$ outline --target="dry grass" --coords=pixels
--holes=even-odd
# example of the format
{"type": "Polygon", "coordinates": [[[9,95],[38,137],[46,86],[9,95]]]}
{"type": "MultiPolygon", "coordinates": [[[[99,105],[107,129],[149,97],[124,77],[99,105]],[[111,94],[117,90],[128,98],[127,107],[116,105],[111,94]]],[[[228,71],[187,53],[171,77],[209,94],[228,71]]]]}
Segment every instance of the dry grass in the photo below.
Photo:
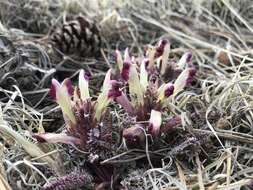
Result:
{"type": "MultiPolygon", "coordinates": [[[[94,77],[92,84],[93,93],[96,94],[101,85],[101,78],[108,67],[113,49],[118,46],[121,50],[128,46],[137,53],[141,53],[142,47],[161,38],[168,38],[172,45],[171,57],[175,58],[189,50],[194,53],[194,63],[198,68],[197,78],[198,82],[192,89],[192,93],[184,93],[175,107],[184,117],[183,125],[177,129],[180,133],[184,134],[185,129],[196,135],[208,136],[211,140],[211,147],[204,145],[192,156],[177,157],[175,152],[180,151],[172,147],[154,151],[144,150],[129,150],[104,160],[104,163],[124,163],[129,165],[129,173],[123,176],[122,184],[126,184],[130,189],[201,189],[249,189],[253,189],[253,52],[253,4],[251,0],[239,1],[232,0],[208,1],[195,0],[179,1],[155,1],[151,0],[139,1],[132,0],[112,2],[108,1],[67,1],[52,1],[10,0],[0,2],[0,77],[0,104],[2,108],[0,115],[0,131],[1,135],[0,146],[0,189],[6,190],[13,189],[38,189],[53,178],[65,174],[68,170],[81,164],[83,160],[71,158],[68,149],[64,146],[40,145],[33,141],[31,135],[32,131],[60,130],[63,124],[59,110],[48,97],[48,89],[50,80],[53,76],[61,79],[67,76],[75,78],[78,70],[84,68],[90,71],[94,77]],[[73,56],[56,57],[47,41],[47,35],[54,25],[65,19],[68,14],[76,15],[80,13],[91,16],[102,26],[103,36],[106,47],[102,49],[102,56],[80,58],[73,56]],[[142,168],[135,168],[134,161],[157,154],[163,157],[161,168],[153,167],[151,162],[142,168]],[[193,111],[198,116],[192,116],[193,111]],[[63,163],[61,168],[58,163],[63,163]]],[[[121,114],[115,113],[120,123],[121,114]]]]}

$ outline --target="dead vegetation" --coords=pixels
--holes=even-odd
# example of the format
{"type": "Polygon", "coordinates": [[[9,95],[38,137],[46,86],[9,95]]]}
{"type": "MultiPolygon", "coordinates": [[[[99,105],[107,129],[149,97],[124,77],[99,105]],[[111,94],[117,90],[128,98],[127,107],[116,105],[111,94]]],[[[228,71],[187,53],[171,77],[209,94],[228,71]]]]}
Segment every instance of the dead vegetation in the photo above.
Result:
{"type": "MultiPolygon", "coordinates": [[[[123,50],[128,46],[131,53],[139,56],[144,54],[143,50],[150,44],[154,45],[161,39],[169,39],[171,46],[169,58],[174,63],[186,52],[191,51],[193,55],[193,63],[197,70],[196,82],[183,93],[178,96],[179,101],[171,105],[182,118],[182,123],[160,139],[158,145],[130,148],[122,145],[115,151],[103,155],[103,159],[99,164],[113,166],[117,172],[110,183],[101,183],[95,188],[100,189],[110,188],[116,183],[115,189],[160,189],[164,190],[175,189],[209,189],[253,189],[253,183],[253,49],[253,11],[253,4],[251,0],[239,1],[234,0],[204,1],[198,0],[176,1],[151,0],[137,1],[131,0],[114,2],[109,0],[104,1],[66,0],[62,1],[58,0],[35,1],[31,0],[1,0],[0,5],[0,132],[0,190],[19,189],[55,189],[58,183],[62,189],[92,189],[96,181],[84,169],[88,167],[86,153],[75,146],[58,144],[39,144],[31,134],[49,132],[59,133],[64,132],[65,126],[60,108],[53,102],[49,95],[49,89],[52,77],[61,81],[68,76],[76,84],[78,72],[83,69],[92,75],[90,82],[90,93],[96,98],[102,85],[104,76],[109,67],[114,67],[113,54],[115,49],[123,50]],[[97,24],[101,38],[101,47],[95,48],[95,52],[85,54],[73,52],[67,54],[54,46],[49,36],[58,28],[80,15],[83,15],[97,24]],[[76,187],[69,185],[69,179],[77,183],[76,187]]],[[[118,109],[117,105],[111,104],[110,110],[114,127],[122,128],[135,121],[126,121],[127,115],[118,109]]],[[[112,172],[110,167],[102,169],[108,173],[112,172]]]]}

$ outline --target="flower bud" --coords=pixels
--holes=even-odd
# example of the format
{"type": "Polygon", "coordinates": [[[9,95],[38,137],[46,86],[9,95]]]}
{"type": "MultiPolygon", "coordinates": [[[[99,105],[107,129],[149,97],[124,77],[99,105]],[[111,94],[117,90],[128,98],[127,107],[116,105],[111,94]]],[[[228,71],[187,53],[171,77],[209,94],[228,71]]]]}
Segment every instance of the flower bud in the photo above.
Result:
{"type": "Polygon", "coordinates": [[[162,101],[160,102],[164,101],[164,100],[172,95],[174,91],[174,85],[170,83],[169,83],[162,85],[158,90],[158,101],[162,101]]]}
{"type": "Polygon", "coordinates": [[[54,98],[61,108],[62,111],[64,115],[68,119],[74,124],[76,123],[76,121],[75,116],[72,109],[71,101],[71,97],[73,94],[73,88],[69,79],[66,79],[60,84],[56,79],[52,79],[52,83],[50,91],[51,96],[54,98]]]}
{"type": "Polygon", "coordinates": [[[111,80],[110,77],[111,70],[109,70],[106,75],[103,86],[101,94],[99,95],[97,99],[97,103],[95,109],[96,109],[95,118],[99,121],[101,118],[102,114],[110,102],[112,100],[113,100],[118,97],[121,96],[120,83],[114,80],[111,80]]]}
{"type": "Polygon", "coordinates": [[[81,70],[79,74],[79,86],[80,94],[81,98],[83,101],[90,97],[89,92],[89,87],[88,83],[89,79],[88,74],[87,76],[84,72],[84,70],[81,70]]]}
{"type": "Polygon", "coordinates": [[[140,125],[136,125],[134,126],[133,126],[129,128],[124,129],[123,132],[123,136],[125,139],[128,145],[132,146],[136,146],[141,145],[145,142],[145,137],[146,139],[143,127],[140,125]]]}
{"type": "Polygon", "coordinates": [[[179,60],[177,64],[178,68],[183,70],[184,68],[185,70],[186,64],[187,64],[191,62],[192,61],[192,57],[193,57],[191,52],[188,52],[184,53],[180,60],[179,60]]]}
{"type": "Polygon", "coordinates": [[[133,104],[142,105],[143,105],[143,97],[144,99],[143,89],[141,85],[140,81],[136,67],[136,65],[131,62],[128,52],[128,50],[126,50],[125,54],[127,54],[123,64],[123,67],[121,75],[124,80],[128,82],[129,86],[129,88],[130,96],[134,98],[131,100],[135,103],[133,104]]]}
{"type": "Polygon", "coordinates": [[[196,69],[194,68],[188,68],[183,71],[182,72],[178,77],[174,83],[174,95],[175,95],[183,90],[187,84],[191,83],[194,78],[196,73],[196,69]]]}
{"type": "Polygon", "coordinates": [[[116,50],[115,53],[115,60],[120,72],[122,71],[123,67],[123,60],[121,54],[119,50],[116,50]]]}
{"type": "Polygon", "coordinates": [[[151,113],[149,122],[148,131],[153,137],[158,137],[160,133],[160,129],[162,122],[162,115],[160,111],[152,110],[151,113]]]}
{"type": "Polygon", "coordinates": [[[141,64],[140,69],[140,82],[144,92],[145,92],[148,85],[148,73],[146,69],[146,63],[149,61],[146,59],[144,59],[141,64]]]}

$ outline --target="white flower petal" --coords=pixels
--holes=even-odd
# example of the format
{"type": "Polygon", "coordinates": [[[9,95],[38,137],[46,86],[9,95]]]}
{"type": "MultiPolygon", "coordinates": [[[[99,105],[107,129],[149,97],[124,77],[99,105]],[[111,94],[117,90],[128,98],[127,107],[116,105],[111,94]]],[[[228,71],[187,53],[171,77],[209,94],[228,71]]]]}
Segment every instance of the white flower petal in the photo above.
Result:
{"type": "Polygon", "coordinates": [[[191,68],[188,68],[183,71],[182,72],[178,77],[174,83],[174,95],[175,95],[181,91],[183,90],[187,83],[187,80],[189,76],[189,71],[190,73],[191,68]]]}
{"type": "Polygon", "coordinates": [[[121,54],[119,50],[117,50],[115,51],[116,57],[116,62],[118,66],[120,73],[122,71],[123,65],[123,60],[121,54]]]}
{"type": "Polygon", "coordinates": [[[145,92],[148,85],[148,73],[146,69],[146,61],[148,60],[144,59],[141,64],[140,69],[140,81],[142,88],[143,86],[143,91],[145,92]]]}
{"type": "Polygon", "coordinates": [[[179,60],[177,64],[178,68],[183,70],[184,69],[185,69],[187,63],[191,60],[192,56],[192,53],[191,52],[188,52],[184,53],[180,60],[179,60]]]}
{"type": "Polygon", "coordinates": [[[81,98],[83,101],[90,97],[89,92],[89,87],[88,80],[85,76],[85,74],[84,70],[81,70],[79,74],[79,86],[80,94],[81,98]]]}
{"type": "Polygon", "coordinates": [[[134,103],[135,104],[143,105],[144,101],[144,95],[140,81],[136,67],[134,64],[131,64],[129,74],[129,78],[128,82],[129,86],[129,91],[132,98],[132,100],[134,103]]]}
{"type": "Polygon", "coordinates": [[[167,66],[168,59],[170,51],[170,45],[171,44],[167,43],[164,48],[164,50],[161,60],[161,74],[163,75],[165,73],[167,66]]]}
{"type": "Polygon", "coordinates": [[[151,113],[149,123],[149,131],[152,135],[153,137],[157,137],[160,133],[160,129],[162,122],[162,115],[160,111],[152,110],[151,113]]]}
{"type": "Polygon", "coordinates": [[[61,108],[63,113],[71,122],[75,124],[76,122],[76,120],[72,109],[71,98],[69,91],[68,83],[67,80],[69,79],[65,79],[62,83],[60,87],[56,89],[56,101],[59,105],[61,108]]]}

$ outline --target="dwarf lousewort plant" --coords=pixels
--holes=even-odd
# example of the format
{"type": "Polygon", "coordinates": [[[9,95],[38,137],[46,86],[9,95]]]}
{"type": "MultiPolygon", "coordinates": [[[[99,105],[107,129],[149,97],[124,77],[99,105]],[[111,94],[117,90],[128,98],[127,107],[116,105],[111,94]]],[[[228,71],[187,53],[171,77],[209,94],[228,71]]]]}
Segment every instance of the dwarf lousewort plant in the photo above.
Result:
{"type": "MultiPolygon", "coordinates": [[[[127,48],[122,56],[120,51],[116,50],[115,55],[115,59],[117,67],[115,70],[111,69],[107,72],[104,81],[101,91],[97,98],[91,97],[89,90],[89,75],[82,70],[80,71],[77,86],[72,85],[70,79],[66,79],[61,83],[53,78],[50,93],[61,109],[65,123],[65,130],[61,133],[46,133],[34,134],[34,136],[39,142],[58,143],[63,143],[73,145],[84,151],[89,153],[86,159],[84,168],[92,175],[92,179],[74,174],[64,176],[45,186],[46,189],[76,188],[72,184],[76,183],[80,186],[91,181],[100,187],[107,187],[103,189],[108,189],[112,186],[118,186],[118,169],[115,165],[108,163],[101,164],[101,161],[105,160],[106,152],[112,155],[121,149],[116,145],[119,145],[121,140],[125,138],[127,145],[134,147],[143,146],[147,140],[146,134],[153,139],[158,139],[162,133],[167,133],[168,131],[181,123],[182,119],[179,115],[170,114],[171,110],[170,105],[171,102],[177,100],[177,95],[183,91],[187,85],[191,84],[196,74],[196,70],[192,63],[192,55],[189,51],[183,55],[177,63],[169,62],[170,45],[167,40],[162,40],[155,46],[149,46],[142,57],[131,57],[127,48]],[[114,115],[109,112],[108,107],[111,102],[120,105],[126,117],[124,121],[128,126],[118,126],[118,130],[123,127],[123,131],[112,131],[112,122],[107,120],[114,115]],[[115,138],[111,138],[114,133],[115,138]]],[[[119,111],[117,106],[115,112],[119,111]]]]}
{"type": "Polygon", "coordinates": [[[169,111],[168,103],[189,84],[193,81],[196,71],[195,67],[191,64],[192,54],[188,52],[184,54],[177,64],[169,63],[170,44],[165,40],[161,40],[157,46],[149,46],[145,53],[144,57],[140,58],[130,57],[128,49],[126,49],[123,58],[120,52],[116,50],[115,55],[115,59],[117,66],[117,71],[114,77],[120,78],[119,81],[123,81],[128,88],[129,93],[128,97],[126,92],[121,92],[121,95],[117,96],[115,99],[129,115],[136,118],[136,125],[123,130],[123,136],[129,144],[139,144],[145,140],[145,131],[154,138],[159,136],[162,132],[166,132],[166,129],[172,128],[173,123],[175,126],[181,123],[181,119],[180,116],[175,116],[169,119],[163,121],[163,115],[169,111]],[[171,74],[171,81],[165,82],[162,79],[164,75],[168,75],[168,70],[171,74]],[[148,120],[148,124],[139,124],[144,123],[148,120]]]}
{"type": "Polygon", "coordinates": [[[90,141],[96,140],[102,141],[107,143],[111,137],[111,133],[103,134],[101,127],[107,127],[103,125],[103,120],[105,117],[107,108],[109,103],[116,98],[121,96],[120,86],[119,82],[115,80],[111,80],[111,70],[107,71],[102,89],[102,91],[96,100],[92,100],[92,97],[90,97],[88,84],[89,80],[89,76],[82,69],[79,74],[79,79],[77,87],[73,87],[69,79],[65,79],[61,84],[55,79],[52,80],[52,84],[50,92],[51,95],[61,108],[65,122],[66,126],[66,132],[59,134],[52,133],[36,134],[34,136],[37,140],[41,142],[58,143],[62,143],[75,145],[79,147],[84,150],[89,149],[87,145],[94,143],[90,141]]]}

